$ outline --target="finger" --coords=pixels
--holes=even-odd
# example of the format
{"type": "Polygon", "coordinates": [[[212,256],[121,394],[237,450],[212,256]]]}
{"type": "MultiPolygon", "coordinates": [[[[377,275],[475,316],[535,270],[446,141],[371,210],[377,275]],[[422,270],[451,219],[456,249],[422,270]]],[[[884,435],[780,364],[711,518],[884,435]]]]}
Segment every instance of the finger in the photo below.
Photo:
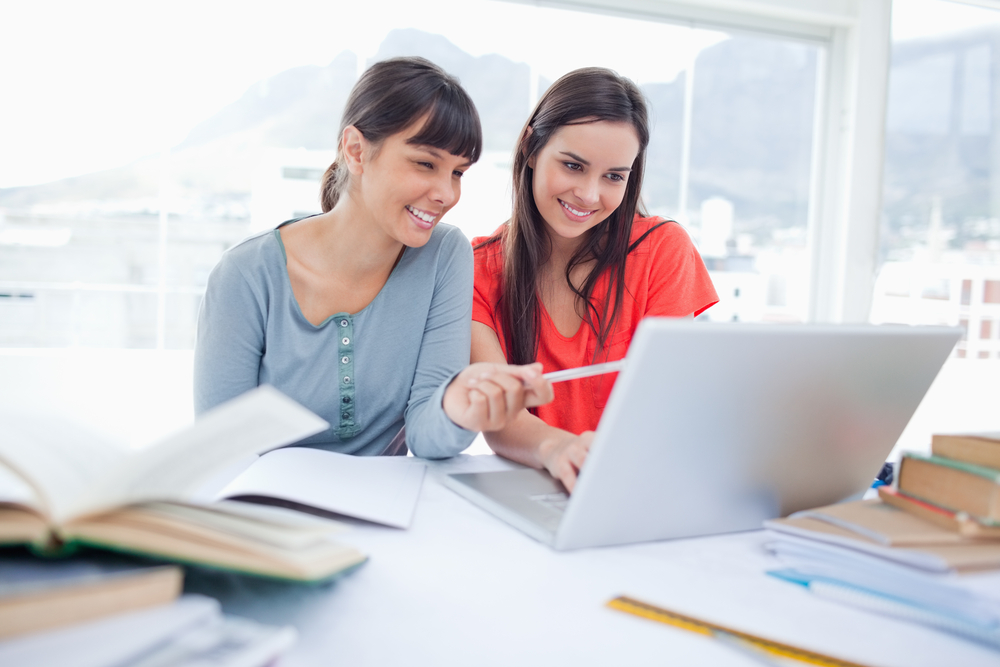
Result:
{"type": "Polygon", "coordinates": [[[526,407],[534,407],[547,404],[553,400],[554,396],[554,390],[551,382],[543,377],[540,376],[533,380],[525,382],[525,388],[524,401],[526,407]]]}
{"type": "Polygon", "coordinates": [[[478,431],[483,429],[479,426],[488,419],[488,414],[489,410],[487,396],[477,389],[471,389],[466,392],[467,405],[461,416],[461,422],[459,425],[469,430],[478,431]]]}
{"type": "Polygon", "coordinates": [[[485,397],[485,409],[482,416],[482,420],[478,426],[478,430],[487,431],[494,431],[502,428],[506,407],[506,395],[502,386],[497,383],[493,377],[482,379],[476,384],[476,390],[485,397]]]}
{"type": "Polygon", "coordinates": [[[543,367],[541,363],[534,363],[524,367],[529,373],[529,377],[526,382],[528,389],[528,396],[526,396],[526,405],[530,401],[529,407],[547,404],[553,400],[554,396],[554,391],[551,381],[545,378],[543,372],[543,367]]]}
{"type": "Polygon", "coordinates": [[[572,463],[567,456],[566,448],[562,448],[551,460],[546,462],[546,467],[549,471],[551,475],[557,479],[566,487],[567,491],[571,492],[576,482],[577,472],[572,463]]]}
{"type": "Polygon", "coordinates": [[[569,462],[565,462],[563,466],[560,467],[560,472],[558,478],[566,488],[568,493],[572,493],[577,477],[577,472],[569,462]]]}
{"type": "Polygon", "coordinates": [[[543,374],[543,368],[541,363],[536,362],[531,364],[523,365],[496,365],[497,369],[508,373],[527,383],[532,381],[539,377],[543,374]]]}
{"type": "Polygon", "coordinates": [[[500,386],[504,393],[504,412],[496,414],[495,417],[503,420],[505,424],[515,418],[520,411],[524,408],[525,402],[525,389],[524,385],[520,379],[507,373],[495,373],[490,380],[500,386]]]}
{"type": "Polygon", "coordinates": [[[578,441],[568,448],[567,457],[572,464],[577,470],[581,469],[588,455],[588,448],[578,441]]]}

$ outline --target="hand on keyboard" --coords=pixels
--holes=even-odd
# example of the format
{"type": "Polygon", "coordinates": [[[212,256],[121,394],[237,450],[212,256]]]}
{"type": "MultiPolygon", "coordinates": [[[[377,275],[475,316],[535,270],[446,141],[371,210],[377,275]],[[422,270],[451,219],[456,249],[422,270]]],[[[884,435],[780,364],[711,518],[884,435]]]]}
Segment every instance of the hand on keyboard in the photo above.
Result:
{"type": "Polygon", "coordinates": [[[595,433],[590,430],[578,435],[564,431],[557,437],[539,444],[539,454],[546,469],[556,478],[560,480],[570,493],[573,489],[579,472],[586,458],[595,433]]]}

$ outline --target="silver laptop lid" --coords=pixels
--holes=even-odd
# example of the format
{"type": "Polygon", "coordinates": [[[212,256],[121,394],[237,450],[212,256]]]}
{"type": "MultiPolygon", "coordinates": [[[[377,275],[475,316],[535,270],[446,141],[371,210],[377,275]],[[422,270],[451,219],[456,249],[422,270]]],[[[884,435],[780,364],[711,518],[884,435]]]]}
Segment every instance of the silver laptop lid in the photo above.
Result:
{"type": "Polygon", "coordinates": [[[758,528],[763,519],[834,502],[865,489],[872,481],[962,332],[958,328],[889,326],[717,324],[650,318],[642,322],[629,350],[627,368],[620,373],[600,423],[595,440],[557,533],[554,547],[562,549],[643,541],[758,528]]]}

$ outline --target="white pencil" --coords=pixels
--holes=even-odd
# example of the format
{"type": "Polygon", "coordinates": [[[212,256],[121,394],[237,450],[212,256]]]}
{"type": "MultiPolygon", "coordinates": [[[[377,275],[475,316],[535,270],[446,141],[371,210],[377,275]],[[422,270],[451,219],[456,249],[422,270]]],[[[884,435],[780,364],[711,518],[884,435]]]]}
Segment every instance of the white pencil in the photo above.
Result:
{"type": "Polygon", "coordinates": [[[564,381],[608,373],[621,371],[625,366],[625,359],[609,362],[545,373],[543,377],[554,383],[564,381]]]}

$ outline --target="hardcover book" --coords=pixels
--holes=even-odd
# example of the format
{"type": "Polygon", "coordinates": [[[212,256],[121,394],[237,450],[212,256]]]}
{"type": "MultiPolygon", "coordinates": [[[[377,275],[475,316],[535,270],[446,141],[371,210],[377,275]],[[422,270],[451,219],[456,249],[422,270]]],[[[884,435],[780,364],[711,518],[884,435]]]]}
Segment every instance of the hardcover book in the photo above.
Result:
{"type": "Polygon", "coordinates": [[[966,512],[985,524],[1000,521],[1000,470],[949,458],[934,456],[925,457],[913,454],[907,454],[902,457],[897,475],[897,489],[907,495],[954,512],[966,512]]]}
{"type": "Polygon", "coordinates": [[[991,432],[987,433],[953,434],[937,434],[932,436],[932,452],[934,456],[950,458],[993,468],[1000,469],[1000,432],[991,432]]]}
{"type": "Polygon", "coordinates": [[[247,458],[297,441],[327,427],[326,422],[271,387],[260,387],[203,415],[190,427],[145,448],[128,450],[52,417],[22,414],[0,414],[0,544],[27,544],[38,553],[55,553],[71,550],[77,544],[265,576],[307,581],[326,579],[363,562],[366,558],[353,548],[335,543],[328,538],[342,527],[335,522],[287,510],[234,502],[205,503],[197,494],[205,481],[247,458]]]}

